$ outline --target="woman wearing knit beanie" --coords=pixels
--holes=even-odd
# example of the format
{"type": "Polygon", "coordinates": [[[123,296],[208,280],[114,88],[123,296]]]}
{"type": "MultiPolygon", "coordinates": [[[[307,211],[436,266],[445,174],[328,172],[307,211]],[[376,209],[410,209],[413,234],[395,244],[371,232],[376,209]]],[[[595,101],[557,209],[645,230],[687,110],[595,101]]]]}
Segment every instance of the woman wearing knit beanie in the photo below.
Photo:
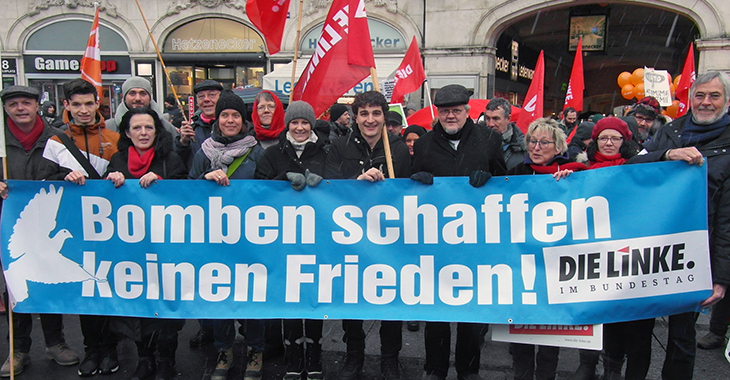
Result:
{"type": "MultiPolygon", "coordinates": [[[[259,162],[256,169],[256,179],[288,180],[295,190],[301,191],[308,185],[314,188],[321,180],[324,173],[326,157],[324,146],[325,138],[318,136],[314,130],[315,116],[313,108],[305,101],[294,101],[288,107],[285,114],[285,133],[280,134],[277,144],[266,149],[263,157],[259,162]]],[[[283,379],[301,379],[306,371],[306,379],[324,379],[321,362],[321,345],[323,320],[284,319],[283,323],[284,329],[284,342],[286,349],[287,369],[283,379]]]]}
{"type": "Polygon", "coordinates": [[[284,109],[282,104],[278,97],[271,92],[265,90],[257,94],[254,103],[252,117],[252,122],[254,126],[255,136],[264,149],[277,144],[279,135],[285,130],[284,115],[284,109]]]}
{"type": "MultiPolygon", "coordinates": [[[[247,134],[247,129],[245,125],[246,107],[242,99],[229,90],[222,92],[216,104],[216,119],[211,136],[203,142],[201,148],[195,155],[188,178],[213,181],[222,186],[228,186],[231,179],[253,179],[256,165],[263,155],[264,151],[253,136],[247,134]]],[[[233,363],[233,346],[236,334],[234,320],[225,320],[217,319],[211,321],[214,333],[214,345],[219,351],[215,369],[210,376],[211,380],[225,380],[233,363]]],[[[249,347],[245,377],[261,378],[262,358],[264,347],[264,320],[246,320],[241,322],[246,339],[245,344],[249,347]]]]}
{"type": "MultiPolygon", "coordinates": [[[[604,338],[603,342],[604,364],[604,380],[617,380],[622,379],[622,368],[625,356],[627,358],[626,379],[645,379],[648,372],[651,359],[651,349],[652,333],[655,320],[650,319],[604,324],[604,338]]],[[[633,135],[625,121],[616,117],[607,117],[599,120],[594,127],[591,136],[592,140],[588,145],[586,152],[588,157],[590,169],[621,165],[628,159],[636,155],[639,149],[638,143],[632,137],[633,135]]],[[[580,364],[572,379],[579,380],[594,379],[600,351],[586,350],[580,350],[580,364]]]]}

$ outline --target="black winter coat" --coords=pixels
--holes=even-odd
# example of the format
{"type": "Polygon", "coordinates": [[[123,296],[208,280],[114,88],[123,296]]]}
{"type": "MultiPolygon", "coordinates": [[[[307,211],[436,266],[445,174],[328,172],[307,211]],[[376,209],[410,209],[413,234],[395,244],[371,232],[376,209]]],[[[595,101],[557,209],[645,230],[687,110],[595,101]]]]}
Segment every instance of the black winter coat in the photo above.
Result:
{"type": "MultiPolygon", "coordinates": [[[[174,141],[174,148],[176,153],[182,158],[189,172],[192,168],[192,165],[195,155],[201,147],[203,141],[210,137],[212,132],[212,124],[207,123],[198,115],[193,118],[192,128],[194,128],[195,136],[195,141],[191,141],[187,146],[183,145],[180,141],[180,136],[175,136],[174,141]]],[[[212,123],[216,123],[214,119],[212,123]]]]}
{"type": "Polygon", "coordinates": [[[485,126],[476,125],[471,119],[467,119],[462,131],[460,142],[456,150],[454,150],[448,140],[443,136],[444,132],[440,123],[436,124],[431,132],[424,135],[415,142],[414,153],[413,172],[425,171],[437,176],[466,176],[475,171],[480,170],[488,172],[495,176],[506,175],[506,166],[503,158],[501,134],[485,126]]]}
{"type": "MultiPolygon", "coordinates": [[[[330,151],[326,158],[325,178],[332,179],[354,179],[371,168],[377,168],[388,178],[383,141],[379,140],[372,149],[362,136],[358,127],[354,125],[348,134],[337,139],[330,146],[330,151]]],[[[409,151],[403,140],[399,139],[390,139],[390,144],[395,178],[408,178],[411,174],[410,162],[411,158],[409,151]]]]}
{"type": "MultiPolygon", "coordinates": [[[[727,286],[730,285],[730,124],[718,138],[700,145],[694,145],[706,159],[708,178],[708,217],[709,239],[713,283],[727,286]]],[[[650,141],[644,144],[645,151],[627,161],[628,164],[662,161],[667,150],[685,147],[682,143],[680,137],[686,122],[692,114],[688,114],[661,127],[650,141]]]]}
{"type": "Polygon", "coordinates": [[[300,157],[297,157],[296,153],[292,145],[286,138],[286,133],[279,136],[279,143],[266,149],[261,160],[257,163],[255,175],[255,179],[267,179],[286,180],[286,172],[294,172],[304,174],[306,169],[318,175],[323,176],[325,172],[325,167],[327,154],[325,150],[325,138],[318,138],[316,143],[307,143],[300,157]]]}
{"type": "MultiPolygon", "coordinates": [[[[43,153],[47,140],[54,136],[63,132],[51,127],[44,121],[44,129],[41,135],[31,149],[27,153],[16,137],[10,132],[9,128],[5,127],[5,133],[6,149],[8,168],[8,179],[21,180],[44,180],[50,171],[54,170],[51,162],[43,158],[43,153]]],[[[0,166],[0,175],[2,175],[4,169],[0,166]]]]}
{"type": "MultiPolygon", "coordinates": [[[[187,170],[183,161],[177,153],[172,151],[164,155],[155,155],[148,171],[156,174],[164,179],[183,179],[187,178],[187,170]]],[[[112,157],[110,163],[107,168],[107,172],[103,175],[104,179],[110,172],[118,171],[122,173],[126,179],[136,179],[129,171],[128,164],[128,150],[116,152],[112,157]]]]}

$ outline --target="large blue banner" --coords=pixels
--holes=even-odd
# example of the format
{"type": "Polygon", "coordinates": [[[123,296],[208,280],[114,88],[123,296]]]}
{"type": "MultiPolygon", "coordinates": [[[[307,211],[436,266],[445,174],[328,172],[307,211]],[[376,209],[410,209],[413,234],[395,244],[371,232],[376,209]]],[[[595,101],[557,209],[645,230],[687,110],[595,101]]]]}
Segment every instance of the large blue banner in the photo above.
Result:
{"type": "Polygon", "coordinates": [[[284,181],[235,181],[227,188],[208,181],[162,180],[143,190],[134,180],[115,190],[110,181],[87,181],[85,187],[66,182],[9,181],[10,196],[4,203],[2,213],[2,264],[16,311],[184,318],[327,318],[456,321],[527,324],[592,324],[653,317],[692,310],[711,293],[707,231],[706,169],[678,162],[622,166],[575,173],[558,182],[548,175],[494,177],[483,188],[471,188],[466,178],[437,178],[431,186],[402,178],[377,183],[335,179],[297,193],[284,181]]]}

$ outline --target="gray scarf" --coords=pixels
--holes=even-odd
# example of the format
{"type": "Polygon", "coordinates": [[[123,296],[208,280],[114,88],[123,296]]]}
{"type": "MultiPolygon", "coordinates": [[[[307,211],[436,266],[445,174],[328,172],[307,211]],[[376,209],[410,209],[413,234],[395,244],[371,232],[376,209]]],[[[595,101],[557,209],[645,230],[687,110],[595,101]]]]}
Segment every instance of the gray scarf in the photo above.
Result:
{"type": "Polygon", "coordinates": [[[206,139],[203,143],[201,147],[205,155],[211,162],[210,166],[212,170],[220,169],[227,172],[229,166],[235,159],[244,155],[257,144],[257,142],[254,137],[249,135],[242,139],[226,144],[218,142],[211,138],[206,139]]]}

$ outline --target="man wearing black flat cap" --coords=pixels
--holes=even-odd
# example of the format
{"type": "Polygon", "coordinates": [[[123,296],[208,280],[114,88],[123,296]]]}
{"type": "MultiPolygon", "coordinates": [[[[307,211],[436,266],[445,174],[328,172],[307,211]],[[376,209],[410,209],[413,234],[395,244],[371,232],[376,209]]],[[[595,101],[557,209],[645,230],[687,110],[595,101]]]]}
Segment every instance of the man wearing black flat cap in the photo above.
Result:
{"type": "Polygon", "coordinates": [[[175,150],[181,157],[186,164],[187,168],[190,169],[196,152],[200,149],[203,141],[210,137],[212,130],[212,126],[216,120],[216,115],[215,111],[217,102],[223,88],[221,84],[213,80],[208,79],[196,84],[193,89],[197,106],[201,112],[199,115],[195,116],[189,121],[182,120],[179,138],[175,138],[175,150]]]}
{"type": "MultiPolygon", "coordinates": [[[[427,184],[432,183],[434,176],[469,176],[469,183],[475,187],[482,187],[492,175],[506,175],[506,168],[502,153],[502,135],[490,128],[475,124],[469,116],[469,100],[472,93],[460,85],[448,85],[437,91],[434,100],[438,113],[438,121],[434,126],[432,131],[419,138],[414,145],[413,179],[427,184]]],[[[458,380],[479,380],[480,349],[488,328],[486,324],[459,322],[457,328],[455,365],[458,380]]],[[[450,351],[450,327],[448,322],[426,322],[425,334],[426,361],[424,367],[427,380],[444,380],[448,374],[450,351]]]]}
{"type": "Polygon", "coordinates": [[[400,136],[403,128],[403,119],[400,113],[393,111],[388,111],[386,117],[386,128],[389,134],[396,136],[400,136]]]}

